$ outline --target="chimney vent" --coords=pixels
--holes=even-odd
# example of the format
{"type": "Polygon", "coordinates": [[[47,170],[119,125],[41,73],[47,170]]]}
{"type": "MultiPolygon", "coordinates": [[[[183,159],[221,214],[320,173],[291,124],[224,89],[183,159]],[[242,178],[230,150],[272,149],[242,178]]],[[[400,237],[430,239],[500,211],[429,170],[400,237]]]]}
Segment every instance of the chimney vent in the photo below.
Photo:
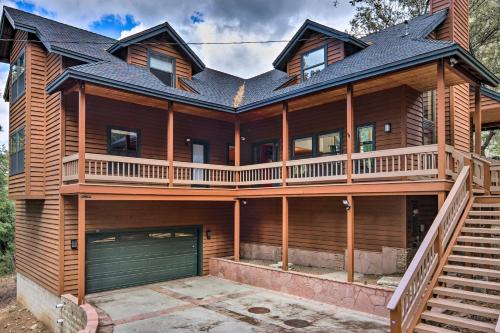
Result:
{"type": "Polygon", "coordinates": [[[405,31],[404,36],[408,36],[409,35],[408,20],[406,20],[404,21],[405,31]]]}

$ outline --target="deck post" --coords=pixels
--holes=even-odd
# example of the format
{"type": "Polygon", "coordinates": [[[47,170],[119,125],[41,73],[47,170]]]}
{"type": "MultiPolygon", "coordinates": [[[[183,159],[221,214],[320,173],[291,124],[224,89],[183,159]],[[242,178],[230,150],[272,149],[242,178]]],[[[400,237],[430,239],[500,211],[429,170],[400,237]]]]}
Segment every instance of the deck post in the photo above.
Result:
{"type": "Polygon", "coordinates": [[[347,179],[347,183],[352,183],[352,175],[353,171],[352,158],[352,154],[354,150],[354,141],[353,137],[354,133],[353,97],[353,87],[350,83],[347,87],[346,104],[346,115],[347,123],[346,127],[347,137],[347,144],[346,142],[347,150],[347,158],[345,170],[347,179]]]}
{"type": "Polygon", "coordinates": [[[355,209],[353,197],[352,195],[348,195],[347,200],[350,206],[347,210],[347,282],[354,282],[354,209],[355,209]]]}
{"type": "Polygon", "coordinates": [[[85,296],[85,253],[86,249],[85,245],[85,233],[86,225],[85,227],[86,213],[85,211],[86,207],[86,203],[85,199],[80,196],[78,198],[78,248],[78,303],[83,305],[85,296]]]}
{"type": "MultiPolygon", "coordinates": [[[[236,117],[234,127],[235,131],[234,136],[234,165],[236,166],[240,166],[241,162],[241,155],[241,136],[240,121],[238,117],[236,117]]],[[[240,180],[240,175],[238,170],[236,173],[235,171],[235,178],[234,180],[237,184],[240,180]]]]}
{"type": "Polygon", "coordinates": [[[481,98],[480,85],[476,85],[474,91],[474,103],[475,107],[473,121],[474,119],[474,153],[480,156],[481,154],[481,135],[482,121],[481,98]]]}
{"type": "Polygon", "coordinates": [[[240,258],[240,214],[241,216],[240,209],[240,200],[236,199],[235,203],[234,204],[234,260],[239,262],[240,258]]]}
{"type": "Polygon", "coordinates": [[[286,186],[287,172],[287,168],[286,163],[289,158],[289,142],[288,119],[288,103],[283,101],[282,116],[282,171],[282,186],[286,186]]]}
{"type": "Polygon", "coordinates": [[[445,149],[446,143],[446,136],[445,125],[446,121],[445,88],[445,68],[443,60],[439,60],[437,66],[437,80],[436,84],[437,100],[436,116],[437,120],[437,134],[438,156],[438,179],[446,179],[446,174],[445,172],[446,168],[446,153],[445,149]]]}
{"type": "Polygon", "coordinates": [[[83,82],[79,85],[78,92],[79,105],[78,114],[78,176],[78,183],[85,183],[85,160],[86,138],[86,103],[85,86],[83,82]]]}
{"type": "Polygon", "coordinates": [[[289,237],[288,233],[289,227],[288,229],[289,221],[289,216],[288,197],[284,196],[282,198],[282,270],[287,271],[288,269],[288,237],[289,237]]]}
{"type": "Polygon", "coordinates": [[[173,186],[174,172],[173,162],[174,156],[174,119],[173,106],[173,102],[169,101],[168,103],[167,136],[167,149],[168,171],[168,184],[171,188],[173,186]]]}

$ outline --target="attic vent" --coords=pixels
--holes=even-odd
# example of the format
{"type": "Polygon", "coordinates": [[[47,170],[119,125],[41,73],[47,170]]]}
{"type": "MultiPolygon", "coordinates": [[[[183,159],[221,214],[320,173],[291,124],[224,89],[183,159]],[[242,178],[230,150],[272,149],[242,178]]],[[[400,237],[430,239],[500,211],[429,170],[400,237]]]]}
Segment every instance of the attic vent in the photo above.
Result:
{"type": "Polygon", "coordinates": [[[239,88],[235,95],[233,99],[233,107],[239,107],[243,101],[243,100],[245,93],[245,83],[243,83],[239,88]]]}

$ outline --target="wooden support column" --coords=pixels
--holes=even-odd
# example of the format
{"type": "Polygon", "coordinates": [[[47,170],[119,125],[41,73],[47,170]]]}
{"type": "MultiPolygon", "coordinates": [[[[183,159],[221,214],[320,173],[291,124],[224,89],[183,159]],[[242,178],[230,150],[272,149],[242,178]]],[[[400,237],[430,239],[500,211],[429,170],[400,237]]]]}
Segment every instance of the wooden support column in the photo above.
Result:
{"type": "Polygon", "coordinates": [[[240,200],[236,199],[234,206],[234,260],[239,262],[240,258],[240,218],[241,214],[240,209],[240,200]]]}
{"type": "Polygon", "coordinates": [[[438,210],[440,210],[444,203],[446,199],[446,195],[445,192],[438,192],[438,210]]]}
{"type": "Polygon", "coordinates": [[[439,59],[437,66],[437,80],[436,84],[437,104],[436,112],[437,124],[437,134],[438,156],[438,179],[446,179],[445,169],[446,171],[446,153],[445,149],[446,143],[445,118],[446,120],[445,109],[445,74],[444,61],[439,59]]]}
{"type": "Polygon", "coordinates": [[[480,85],[476,85],[474,90],[475,94],[475,98],[474,101],[475,105],[474,116],[474,151],[477,155],[481,155],[481,135],[482,121],[481,98],[480,85]]]}
{"type": "Polygon", "coordinates": [[[348,194],[347,199],[350,205],[350,209],[347,210],[347,282],[354,282],[354,222],[355,224],[354,217],[354,208],[355,210],[353,196],[348,194]]]}
{"type": "Polygon", "coordinates": [[[347,148],[347,156],[346,167],[345,167],[347,179],[347,183],[352,183],[352,176],[353,170],[352,155],[354,151],[354,118],[353,111],[354,113],[353,104],[353,87],[350,83],[347,87],[346,105],[347,115],[346,113],[347,125],[346,123],[347,140],[346,144],[347,148]]]}
{"type": "Polygon", "coordinates": [[[286,186],[287,172],[286,161],[290,160],[289,159],[289,142],[288,119],[288,103],[283,101],[282,118],[282,174],[282,186],[286,186]]]}
{"type": "Polygon", "coordinates": [[[85,224],[86,216],[85,211],[86,203],[85,199],[80,196],[78,198],[78,303],[83,305],[85,296],[85,253],[86,249],[85,245],[85,224]]]}
{"type": "Polygon", "coordinates": [[[288,251],[289,229],[289,214],[288,197],[284,196],[282,198],[282,270],[287,271],[288,269],[288,251]]]}
{"type": "Polygon", "coordinates": [[[83,82],[79,85],[78,96],[79,100],[78,119],[78,158],[79,156],[78,165],[78,183],[85,183],[85,160],[86,138],[86,103],[85,86],[83,82]]]}
{"type": "MultiPolygon", "coordinates": [[[[238,117],[236,117],[234,127],[235,131],[234,136],[234,165],[236,166],[240,166],[241,162],[241,136],[240,121],[238,117]]],[[[239,172],[235,172],[235,181],[239,183],[240,177],[239,172]]]]}
{"type": "Polygon", "coordinates": [[[168,102],[167,133],[167,149],[168,171],[168,183],[171,188],[173,186],[174,170],[173,164],[174,156],[174,119],[173,106],[173,102],[168,102]]]}

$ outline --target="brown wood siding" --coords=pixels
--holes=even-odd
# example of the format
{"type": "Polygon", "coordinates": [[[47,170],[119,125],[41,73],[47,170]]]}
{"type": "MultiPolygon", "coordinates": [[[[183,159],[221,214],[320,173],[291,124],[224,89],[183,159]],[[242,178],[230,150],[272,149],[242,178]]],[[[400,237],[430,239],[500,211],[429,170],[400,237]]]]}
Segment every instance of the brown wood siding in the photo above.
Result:
{"type": "Polygon", "coordinates": [[[145,67],[148,66],[148,49],[151,51],[160,53],[175,58],[176,76],[177,79],[176,84],[177,88],[179,84],[178,78],[181,77],[191,79],[192,75],[192,68],[190,63],[180,51],[178,48],[172,45],[164,44],[154,44],[157,43],[161,43],[172,42],[166,33],[160,35],[141,42],[144,43],[152,43],[148,45],[133,45],[128,48],[128,62],[132,64],[145,67]]]}
{"type": "Polygon", "coordinates": [[[76,196],[64,196],[63,198],[64,208],[64,251],[63,290],[64,293],[70,293],[76,295],[78,286],[78,251],[71,249],[71,239],[78,239],[78,200],[76,196]]]}
{"type": "Polygon", "coordinates": [[[402,108],[403,111],[402,116],[402,126],[406,132],[402,136],[407,146],[415,146],[422,145],[423,135],[423,100],[420,93],[406,86],[403,90],[403,96],[406,98],[402,108]]]}
{"type": "MultiPolygon", "coordinates": [[[[208,274],[208,258],[233,256],[233,203],[206,203],[184,202],[163,202],[87,201],[87,215],[86,228],[88,232],[112,230],[121,230],[138,228],[189,226],[203,226],[203,274],[208,274]],[[211,230],[211,240],[206,239],[206,230],[211,230]]],[[[65,248],[65,292],[76,293],[77,283],[77,251],[70,249],[70,239],[77,239],[76,199],[67,199],[66,209],[65,248]]]]}
{"type": "MultiPolygon", "coordinates": [[[[328,197],[320,198],[289,198],[289,247],[313,250],[341,252],[345,250],[347,241],[346,214],[341,202],[342,198],[328,197]]],[[[382,246],[404,247],[404,235],[406,231],[405,218],[406,202],[404,196],[395,197],[365,197],[355,198],[355,248],[364,250],[381,251],[382,246]]],[[[256,199],[247,201],[247,205],[242,205],[241,214],[241,241],[280,246],[282,233],[280,199],[256,199]]]]}
{"type": "Polygon", "coordinates": [[[449,9],[448,17],[436,31],[436,39],[451,40],[456,42],[466,49],[469,49],[469,0],[431,0],[431,13],[434,13],[440,10],[447,8],[449,9]]]}
{"type": "Polygon", "coordinates": [[[461,151],[468,152],[470,148],[470,126],[469,93],[469,84],[462,84],[451,87],[453,102],[453,143],[456,148],[461,151]]]}
{"type": "Polygon", "coordinates": [[[290,76],[297,76],[297,82],[300,82],[301,66],[301,58],[303,54],[307,52],[321,47],[325,45],[327,46],[327,63],[331,64],[337,61],[344,59],[345,56],[344,51],[344,42],[334,39],[328,37],[320,33],[316,33],[306,38],[310,40],[308,40],[302,43],[302,44],[297,50],[294,56],[288,61],[287,66],[287,74],[290,76]]]}

